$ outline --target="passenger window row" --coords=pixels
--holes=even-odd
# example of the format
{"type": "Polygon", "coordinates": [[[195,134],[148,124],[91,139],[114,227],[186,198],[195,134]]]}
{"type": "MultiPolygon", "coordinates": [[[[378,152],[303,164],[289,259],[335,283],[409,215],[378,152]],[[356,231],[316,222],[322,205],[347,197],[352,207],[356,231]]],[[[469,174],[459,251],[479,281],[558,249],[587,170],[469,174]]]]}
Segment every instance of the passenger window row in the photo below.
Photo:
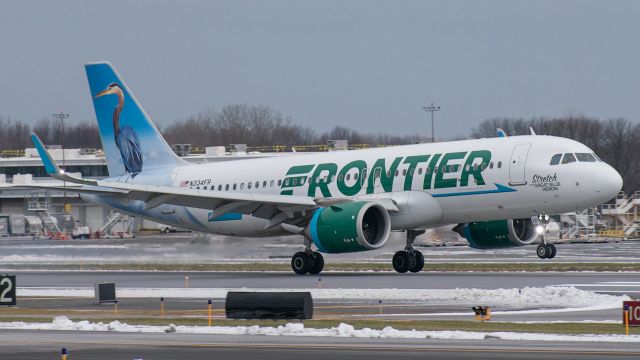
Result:
{"type": "MultiPolygon", "coordinates": [[[[428,167],[424,168],[420,167],[408,170],[406,169],[395,171],[395,177],[401,176],[406,176],[408,172],[411,176],[416,173],[419,175],[423,174],[428,175],[432,173],[435,174],[439,172],[443,173],[452,173],[457,172],[463,167],[460,165],[450,165],[432,168],[428,167]]],[[[244,190],[246,185],[246,189],[274,187],[276,183],[273,179],[268,182],[266,181],[261,182],[259,181],[236,184],[217,185],[217,191],[244,190]]],[[[353,179],[356,182],[360,176],[363,180],[367,178],[367,169],[363,169],[361,177],[359,172],[352,173],[350,172],[343,177],[343,173],[338,176],[334,175],[329,178],[327,176],[315,178],[315,183],[326,183],[335,181],[337,177],[340,181],[353,179]]],[[[307,180],[311,182],[313,178],[301,177],[284,178],[284,185],[290,186],[304,185],[307,180]]],[[[483,162],[479,164],[475,162],[472,166],[466,163],[465,170],[469,171],[472,167],[475,171],[479,168],[484,171],[487,167],[492,170],[494,167],[494,162],[487,163],[483,162]]],[[[373,175],[376,179],[380,178],[381,174],[378,167],[373,175]]],[[[216,190],[216,185],[212,185],[211,187],[203,186],[202,189],[207,190],[216,190]]],[[[502,161],[497,161],[495,168],[502,168],[502,161]]],[[[283,180],[277,180],[277,187],[282,187],[283,180]]],[[[393,176],[389,169],[386,174],[387,178],[393,176]]],[[[195,187],[197,190],[201,187],[195,187]]]]}

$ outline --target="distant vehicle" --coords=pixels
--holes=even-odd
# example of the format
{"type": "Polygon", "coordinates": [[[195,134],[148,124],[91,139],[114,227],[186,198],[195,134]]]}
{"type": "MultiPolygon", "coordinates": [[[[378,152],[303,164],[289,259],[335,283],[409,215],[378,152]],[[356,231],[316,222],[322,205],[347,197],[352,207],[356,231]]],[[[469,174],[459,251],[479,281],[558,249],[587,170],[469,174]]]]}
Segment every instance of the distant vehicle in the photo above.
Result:
{"type": "Polygon", "coordinates": [[[72,239],[89,239],[91,234],[90,228],[87,226],[78,226],[80,227],[75,227],[72,231],[72,239]]]}
{"type": "Polygon", "coordinates": [[[73,188],[34,184],[25,186],[78,192],[83,200],[112,208],[125,213],[200,232],[246,237],[299,236],[304,250],[293,254],[291,261],[292,270],[298,274],[319,274],[324,268],[322,253],[343,253],[374,250],[386,245],[391,231],[406,231],[406,244],[393,255],[392,265],[398,273],[419,272],[424,268],[424,255],[413,247],[415,239],[427,229],[457,223],[454,229],[467,239],[472,247],[489,248],[520,246],[540,242],[535,252],[542,259],[554,258],[557,249],[544,238],[544,224],[549,216],[591,207],[612,199],[622,189],[622,178],[614,168],[605,163],[588,146],[567,138],[531,135],[489,138],[364,149],[213,163],[190,164],[176,155],[110,63],[100,62],[85,65],[110,177],[101,181],[70,176],[57,165],[37,135],[31,135],[47,172],[56,179],[81,186],[73,188]]]}
{"type": "Polygon", "coordinates": [[[165,233],[175,233],[177,232],[177,228],[171,225],[163,224],[159,223],[156,227],[160,232],[165,233]]]}

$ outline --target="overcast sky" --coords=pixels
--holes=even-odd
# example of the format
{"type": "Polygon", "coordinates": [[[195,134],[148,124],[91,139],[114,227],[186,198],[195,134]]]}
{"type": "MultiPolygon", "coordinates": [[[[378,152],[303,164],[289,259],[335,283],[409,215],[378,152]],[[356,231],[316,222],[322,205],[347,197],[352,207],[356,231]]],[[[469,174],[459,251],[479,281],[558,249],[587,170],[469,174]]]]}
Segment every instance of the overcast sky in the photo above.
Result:
{"type": "Polygon", "coordinates": [[[240,103],[269,105],[301,124],[324,132],[337,124],[374,132],[430,134],[430,124],[421,106],[433,102],[443,107],[436,117],[436,136],[468,135],[471,128],[486,118],[498,116],[533,117],[580,113],[601,118],[622,117],[640,121],[640,1],[325,1],[85,1],[4,1],[0,2],[0,115],[32,122],[60,109],[71,114],[72,121],[95,119],[82,64],[89,61],[108,60],[113,63],[154,121],[162,126],[207,109],[217,110],[225,105],[240,103]]]}

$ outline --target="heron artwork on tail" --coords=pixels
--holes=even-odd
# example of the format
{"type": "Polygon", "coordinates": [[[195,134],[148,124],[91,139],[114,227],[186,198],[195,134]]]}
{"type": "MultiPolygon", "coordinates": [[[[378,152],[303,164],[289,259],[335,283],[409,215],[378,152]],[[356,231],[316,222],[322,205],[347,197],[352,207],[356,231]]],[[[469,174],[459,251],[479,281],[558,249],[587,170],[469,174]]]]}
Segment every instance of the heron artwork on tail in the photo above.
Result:
{"type": "Polygon", "coordinates": [[[113,127],[115,143],[120,152],[126,173],[132,173],[134,176],[142,170],[143,160],[140,142],[137,134],[131,126],[127,125],[120,126],[120,115],[124,106],[124,96],[123,91],[117,83],[110,83],[106,89],[96,94],[94,98],[98,98],[107,95],[115,94],[118,98],[118,102],[113,112],[113,127]]]}

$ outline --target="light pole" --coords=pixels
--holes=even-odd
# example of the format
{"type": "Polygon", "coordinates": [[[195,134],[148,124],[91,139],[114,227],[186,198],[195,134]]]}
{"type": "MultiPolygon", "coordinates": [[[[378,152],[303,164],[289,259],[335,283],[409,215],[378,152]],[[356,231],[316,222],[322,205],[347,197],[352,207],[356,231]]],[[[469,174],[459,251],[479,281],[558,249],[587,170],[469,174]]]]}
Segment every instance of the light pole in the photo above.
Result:
{"type": "Polygon", "coordinates": [[[441,106],[435,106],[432,102],[431,105],[427,106],[422,106],[422,107],[426,112],[430,112],[431,114],[431,127],[432,143],[436,142],[435,141],[434,126],[434,113],[440,110],[441,106]]]}
{"type": "MultiPolygon", "coordinates": [[[[64,120],[68,119],[70,116],[69,114],[62,111],[60,113],[56,113],[52,114],[53,118],[60,121],[60,128],[61,126],[60,135],[60,139],[62,154],[62,171],[66,171],[65,164],[65,160],[64,137],[64,120]]],[[[67,214],[68,207],[67,202],[66,191],[64,191],[63,194],[64,203],[63,210],[67,214]]],[[[63,187],[66,187],[66,181],[63,181],[63,187]]]]}

